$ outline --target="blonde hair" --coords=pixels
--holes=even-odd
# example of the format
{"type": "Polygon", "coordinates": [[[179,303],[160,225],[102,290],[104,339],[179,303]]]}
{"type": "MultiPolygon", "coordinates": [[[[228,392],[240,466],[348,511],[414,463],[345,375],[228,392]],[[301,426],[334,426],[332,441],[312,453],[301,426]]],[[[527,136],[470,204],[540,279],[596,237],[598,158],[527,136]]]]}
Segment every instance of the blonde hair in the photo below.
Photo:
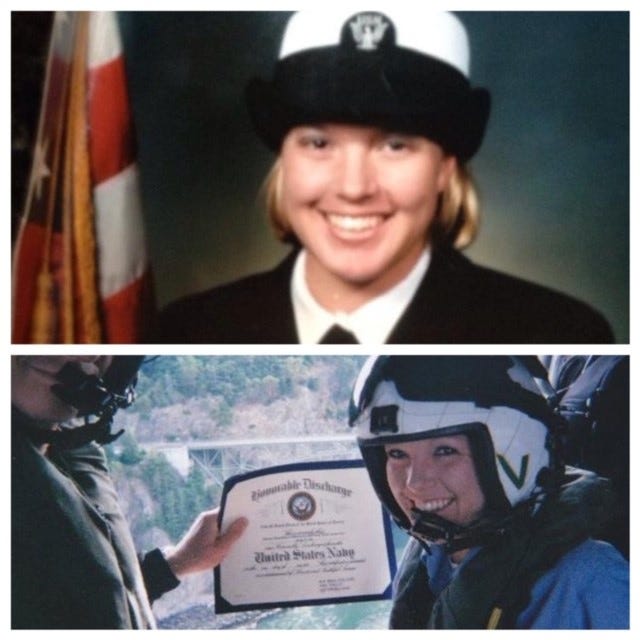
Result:
{"type": "MultiPolygon", "coordinates": [[[[475,183],[468,169],[463,165],[457,164],[447,187],[440,196],[435,218],[428,230],[429,240],[435,246],[446,245],[461,249],[471,244],[477,235],[479,223],[479,203],[475,183]]],[[[296,245],[300,244],[290,225],[286,214],[281,205],[282,183],[282,170],[280,160],[276,160],[266,177],[261,190],[264,194],[268,218],[277,237],[280,241],[296,245]]]]}

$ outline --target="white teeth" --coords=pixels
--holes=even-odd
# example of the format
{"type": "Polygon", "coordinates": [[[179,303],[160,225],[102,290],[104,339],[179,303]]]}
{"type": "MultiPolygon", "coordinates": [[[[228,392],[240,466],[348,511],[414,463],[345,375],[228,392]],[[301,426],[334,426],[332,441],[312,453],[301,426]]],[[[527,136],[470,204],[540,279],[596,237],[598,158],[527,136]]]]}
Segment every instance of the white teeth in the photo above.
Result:
{"type": "Polygon", "coordinates": [[[369,230],[382,223],[384,218],[380,215],[365,215],[353,216],[333,214],[327,214],[327,218],[330,224],[338,229],[346,231],[364,231],[369,230]]]}
{"type": "Polygon", "coordinates": [[[453,502],[454,498],[449,498],[447,499],[443,499],[431,500],[426,502],[422,505],[416,505],[420,510],[428,512],[432,512],[441,510],[448,506],[453,502]]]}

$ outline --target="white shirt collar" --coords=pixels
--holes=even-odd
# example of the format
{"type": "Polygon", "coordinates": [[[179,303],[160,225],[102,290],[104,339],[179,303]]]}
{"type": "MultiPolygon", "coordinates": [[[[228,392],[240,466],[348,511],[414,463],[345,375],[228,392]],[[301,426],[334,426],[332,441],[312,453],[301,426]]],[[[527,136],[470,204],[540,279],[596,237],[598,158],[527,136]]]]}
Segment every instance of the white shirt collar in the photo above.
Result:
{"type": "Polygon", "coordinates": [[[430,261],[430,250],[426,249],[407,276],[400,282],[383,294],[374,298],[350,313],[341,312],[333,313],[328,311],[319,304],[312,295],[307,285],[305,274],[306,251],[302,249],[297,257],[291,279],[291,294],[298,337],[301,344],[317,344],[331,326],[336,324],[353,333],[360,344],[384,344],[392,330],[406,309],[416,292],[428,268],[430,261]]]}

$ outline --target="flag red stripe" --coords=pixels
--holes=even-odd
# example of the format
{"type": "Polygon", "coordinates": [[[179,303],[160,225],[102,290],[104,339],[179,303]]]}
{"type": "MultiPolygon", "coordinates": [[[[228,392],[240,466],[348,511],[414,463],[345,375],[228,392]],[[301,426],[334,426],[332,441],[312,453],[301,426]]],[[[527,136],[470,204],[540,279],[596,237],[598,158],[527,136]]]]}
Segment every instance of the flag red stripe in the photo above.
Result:
{"type": "Polygon", "coordinates": [[[121,56],[89,71],[89,114],[91,161],[94,182],[98,184],[117,174],[133,162],[136,156],[135,141],[127,90],[124,62],[121,56]]]}
{"type": "Polygon", "coordinates": [[[151,274],[148,269],[143,275],[115,294],[103,300],[103,308],[105,323],[105,341],[109,343],[136,343],[148,338],[153,329],[150,325],[150,321],[154,316],[149,312],[155,308],[153,283],[151,274]]]}

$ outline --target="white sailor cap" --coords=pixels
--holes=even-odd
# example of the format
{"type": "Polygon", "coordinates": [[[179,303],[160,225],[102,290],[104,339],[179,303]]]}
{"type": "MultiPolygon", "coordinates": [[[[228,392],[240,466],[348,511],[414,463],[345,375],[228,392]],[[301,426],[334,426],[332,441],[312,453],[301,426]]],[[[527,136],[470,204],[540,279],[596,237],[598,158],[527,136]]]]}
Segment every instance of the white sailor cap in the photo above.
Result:
{"type": "MultiPolygon", "coordinates": [[[[343,26],[348,22],[354,45],[363,50],[375,50],[384,36],[389,24],[385,13],[371,12],[356,13],[334,10],[310,10],[296,13],[291,17],[283,37],[279,55],[279,59],[310,49],[331,46],[339,46],[343,26]]],[[[466,30],[459,18],[450,12],[414,10],[394,11],[392,15],[396,46],[403,47],[440,60],[451,65],[468,78],[470,62],[469,42],[466,30]]]]}
{"type": "Polygon", "coordinates": [[[384,11],[316,10],[301,11],[291,16],[283,35],[278,61],[269,80],[254,78],[248,85],[246,95],[248,107],[256,129],[268,146],[277,151],[288,130],[296,125],[331,121],[372,125],[424,135],[463,160],[472,156],[481,144],[490,108],[490,95],[485,89],[471,87],[469,80],[470,55],[467,32],[455,14],[418,8],[400,10],[391,8],[384,11]]]}

